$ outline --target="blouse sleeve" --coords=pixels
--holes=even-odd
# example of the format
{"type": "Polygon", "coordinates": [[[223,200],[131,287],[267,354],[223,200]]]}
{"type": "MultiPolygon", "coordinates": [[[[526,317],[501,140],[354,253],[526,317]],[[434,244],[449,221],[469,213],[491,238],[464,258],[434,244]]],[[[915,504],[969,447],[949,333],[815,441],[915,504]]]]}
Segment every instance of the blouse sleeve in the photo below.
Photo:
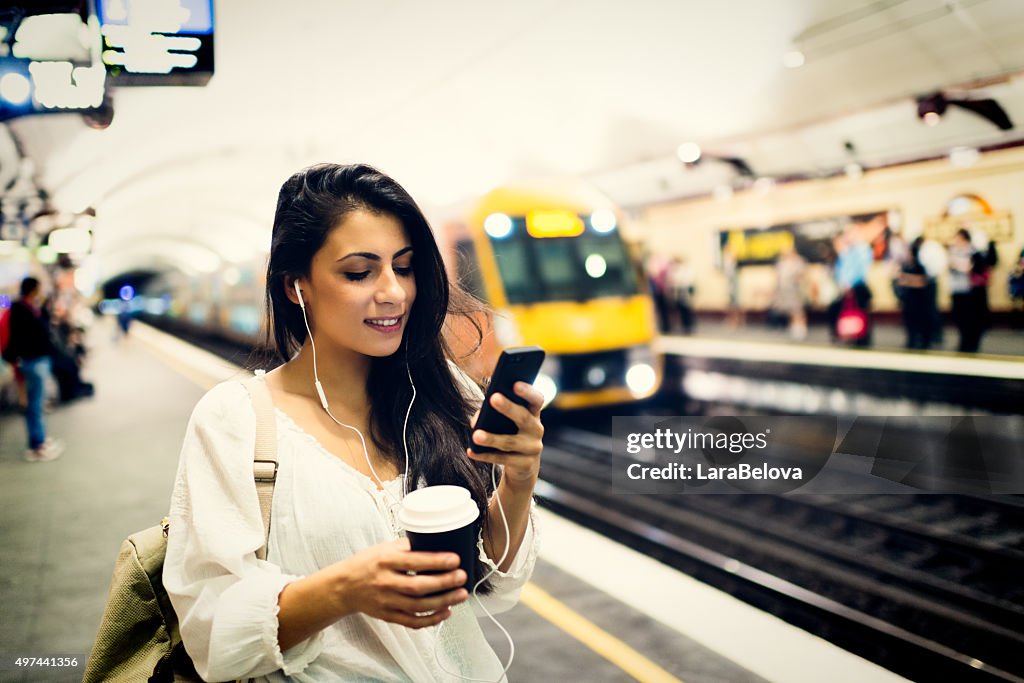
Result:
{"type": "Polygon", "coordinates": [[[264,530],[253,476],[256,418],[248,392],[240,382],[227,382],[207,392],[193,411],[183,444],[171,504],[168,544],[163,574],[164,585],[178,617],[183,643],[203,680],[224,680],[262,676],[280,669],[288,676],[302,671],[321,651],[320,633],[282,653],[278,643],[278,596],[287,584],[302,577],[282,573],[279,566],[257,558],[255,553],[264,542],[264,530]]]}
{"type": "Polygon", "coordinates": [[[512,564],[506,572],[498,571],[497,564],[486,554],[482,531],[478,537],[477,547],[479,560],[486,568],[493,591],[487,595],[478,595],[479,601],[473,600],[473,608],[476,616],[483,617],[487,614],[481,610],[481,603],[491,615],[511,610],[517,603],[523,587],[532,575],[539,551],[539,534],[535,512],[536,502],[532,501],[528,524],[524,537],[512,564]]]}

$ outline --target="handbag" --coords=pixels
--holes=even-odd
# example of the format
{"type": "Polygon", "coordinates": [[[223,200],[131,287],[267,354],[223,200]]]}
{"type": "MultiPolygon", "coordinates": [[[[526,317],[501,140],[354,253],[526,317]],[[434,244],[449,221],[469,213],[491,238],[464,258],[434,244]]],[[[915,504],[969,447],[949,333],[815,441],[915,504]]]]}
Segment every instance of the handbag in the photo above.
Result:
{"type": "MultiPolygon", "coordinates": [[[[162,571],[166,553],[169,519],[165,516],[160,524],[130,535],[122,544],[116,562],[102,619],[86,666],[83,683],[106,681],[133,683],[149,681],[201,681],[182,644],[178,621],[162,581],[162,571]]],[[[269,533],[271,507],[278,466],[276,452],[276,432],[272,401],[261,370],[244,383],[253,403],[257,418],[253,470],[265,534],[264,544],[257,552],[257,557],[265,560],[269,533]]]]}
{"type": "Polygon", "coordinates": [[[857,341],[867,337],[868,321],[866,312],[858,306],[852,290],[845,295],[839,315],[836,321],[836,337],[843,341],[857,341]]]}

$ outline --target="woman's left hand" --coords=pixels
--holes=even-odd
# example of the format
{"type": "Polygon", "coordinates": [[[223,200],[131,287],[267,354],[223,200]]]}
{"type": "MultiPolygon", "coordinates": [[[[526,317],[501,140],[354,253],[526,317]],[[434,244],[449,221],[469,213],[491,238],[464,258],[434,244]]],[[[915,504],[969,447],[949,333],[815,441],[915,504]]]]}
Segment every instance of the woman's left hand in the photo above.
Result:
{"type": "MultiPolygon", "coordinates": [[[[544,429],[539,416],[544,402],[543,394],[526,382],[515,382],[514,389],[516,394],[527,401],[527,406],[523,407],[498,393],[491,396],[491,406],[517,424],[518,432],[510,435],[496,434],[477,429],[472,434],[473,443],[495,448],[500,452],[476,453],[467,449],[468,457],[474,460],[502,465],[504,469],[503,477],[514,483],[535,482],[540,470],[540,458],[543,447],[542,441],[544,429]]],[[[478,410],[470,424],[475,424],[479,414],[478,410]]]]}

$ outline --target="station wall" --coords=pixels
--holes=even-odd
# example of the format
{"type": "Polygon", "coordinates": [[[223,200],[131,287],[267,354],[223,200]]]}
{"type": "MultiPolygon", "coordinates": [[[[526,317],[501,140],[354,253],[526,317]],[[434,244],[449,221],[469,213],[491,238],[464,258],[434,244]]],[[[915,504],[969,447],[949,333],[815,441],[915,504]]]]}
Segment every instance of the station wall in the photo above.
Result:
{"type": "MultiPolygon", "coordinates": [[[[695,307],[701,310],[723,310],[727,304],[727,282],[719,267],[719,233],[726,229],[749,228],[890,210],[895,211],[903,235],[909,239],[940,222],[952,199],[964,195],[976,195],[988,203],[996,214],[1004,215],[1002,237],[996,239],[999,261],[990,281],[989,296],[992,310],[1007,310],[1010,306],[1006,283],[1024,241],[1024,147],[984,153],[973,166],[958,169],[945,159],[867,171],[860,179],[841,177],[779,184],[770,191],[744,190],[725,200],[708,197],[649,206],[639,212],[630,225],[631,235],[656,254],[686,256],[696,276],[695,307]]],[[[740,304],[750,310],[763,310],[769,306],[776,286],[773,267],[752,265],[740,268],[740,304]]],[[[899,309],[890,282],[890,263],[875,262],[868,282],[874,294],[873,308],[881,312],[899,309]]],[[[812,309],[826,305],[828,270],[823,264],[812,264],[808,269],[812,309]]],[[[945,277],[939,281],[939,308],[948,309],[949,297],[945,277]]]]}

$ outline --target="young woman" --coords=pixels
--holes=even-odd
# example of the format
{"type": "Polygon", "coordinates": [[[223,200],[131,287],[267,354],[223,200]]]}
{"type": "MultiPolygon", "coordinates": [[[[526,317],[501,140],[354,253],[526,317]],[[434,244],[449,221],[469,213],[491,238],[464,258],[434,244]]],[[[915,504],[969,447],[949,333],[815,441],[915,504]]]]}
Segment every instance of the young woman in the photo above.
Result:
{"type": "Polygon", "coordinates": [[[491,613],[512,607],[532,570],[538,548],[530,509],[542,451],[541,393],[521,382],[515,388],[529,409],[497,395],[492,404],[520,427],[513,437],[469,432],[480,391],[453,365],[443,334],[447,316],[465,312],[468,298],[449,282],[431,230],[415,202],[394,180],[368,166],[318,165],[293,174],[282,187],[277,206],[267,278],[267,308],[276,349],[285,363],[265,376],[276,410],[279,469],[274,493],[267,561],[255,557],[265,538],[252,473],[256,417],[246,390],[238,380],[217,385],[197,404],[188,427],[174,491],[164,581],[180,622],[183,642],[201,677],[211,681],[262,676],[271,681],[414,681],[461,680],[449,672],[476,679],[501,680],[502,667],[481,632],[456,554],[412,552],[394,517],[404,491],[427,485],[454,484],[469,488],[482,513],[478,575],[484,576],[506,555],[479,594],[491,613]],[[478,456],[468,449],[470,439],[503,452],[478,456]],[[492,491],[491,464],[503,466],[499,485],[492,491]],[[508,537],[497,504],[500,499],[508,525],[508,537]],[[321,404],[318,380],[331,414],[321,404]]]}

